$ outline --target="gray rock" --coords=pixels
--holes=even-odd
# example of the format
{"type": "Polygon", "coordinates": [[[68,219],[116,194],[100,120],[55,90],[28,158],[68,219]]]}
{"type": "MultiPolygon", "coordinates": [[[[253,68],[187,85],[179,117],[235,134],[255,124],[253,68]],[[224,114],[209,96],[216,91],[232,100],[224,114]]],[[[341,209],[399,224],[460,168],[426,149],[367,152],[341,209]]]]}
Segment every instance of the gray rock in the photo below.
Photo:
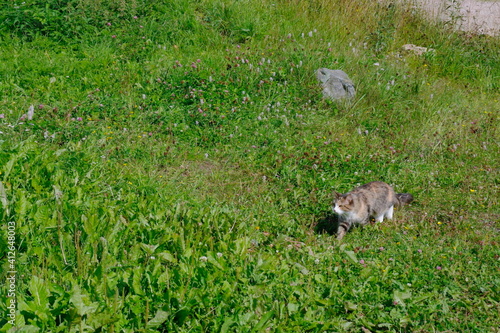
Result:
{"type": "Polygon", "coordinates": [[[324,97],[333,100],[349,99],[354,97],[356,93],[353,82],[351,80],[345,72],[341,70],[332,70],[325,68],[321,68],[316,71],[316,75],[321,84],[323,88],[323,93],[324,97]]]}

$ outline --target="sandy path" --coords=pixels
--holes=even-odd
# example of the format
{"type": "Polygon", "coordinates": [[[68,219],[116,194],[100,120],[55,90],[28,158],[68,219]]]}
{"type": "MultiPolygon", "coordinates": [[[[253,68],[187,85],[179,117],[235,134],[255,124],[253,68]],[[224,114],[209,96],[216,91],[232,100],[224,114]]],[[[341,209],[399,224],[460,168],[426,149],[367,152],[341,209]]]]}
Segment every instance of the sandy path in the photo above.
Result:
{"type": "Polygon", "coordinates": [[[422,7],[432,15],[430,16],[451,22],[455,21],[457,28],[462,30],[475,32],[483,34],[496,35],[500,35],[500,1],[460,0],[413,0],[417,3],[421,3],[422,7]]]}

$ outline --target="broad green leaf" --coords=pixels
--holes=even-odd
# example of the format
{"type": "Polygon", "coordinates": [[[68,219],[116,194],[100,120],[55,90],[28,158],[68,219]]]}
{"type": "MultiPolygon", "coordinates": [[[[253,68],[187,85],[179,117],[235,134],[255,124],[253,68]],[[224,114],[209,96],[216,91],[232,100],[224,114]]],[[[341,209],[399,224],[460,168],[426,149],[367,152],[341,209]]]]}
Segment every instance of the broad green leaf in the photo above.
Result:
{"type": "Polygon", "coordinates": [[[6,192],[2,182],[0,180],[0,202],[1,202],[3,207],[7,212],[8,214],[8,201],[6,192]]]}
{"type": "Polygon", "coordinates": [[[45,281],[37,276],[33,276],[29,282],[28,288],[33,298],[33,300],[22,302],[24,301],[19,302],[19,309],[31,313],[39,318],[43,321],[48,321],[50,316],[49,309],[49,302],[48,298],[50,293],[47,286],[45,281]]]}
{"type": "Polygon", "coordinates": [[[302,265],[298,263],[294,263],[296,267],[297,266],[300,270],[300,271],[303,275],[307,275],[309,274],[309,270],[305,267],[302,265]]]}
{"type": "Polygon", "coordinates": [[[325,282],[325,278],[324,275],[320,274],[315,274],[315,281],[319,283],[323,283],[325,282]]]}
{"type": "Polygon", "coordinates": [[[228,317],[224,322],[221,328],[220,333],[224,333],[228,332],[229,328],[234,324],[236,323],[232,318],[228,317]]]}
{"type": "Polygon", "coordinates": [[[156,249],[157,249],[159,245],[153,245],[142,243],[140,243],[140,246],[143,251],[146,252],[147,255],[152,255],[156,249]]]}
{"type": "Polygon", "coordinates": [[[170,253],[165,251],[157,254],[155,255],[163,261],[174,263],[177,263],[177,259],[170,253]]]}
{"type": "Polygon", "coordinates": [[[363,268],[359,274],[359,275],[365,282],[369,282],[369,280],[373,278],[373,274],[372,269],[369,265],[368,267],[363,268]]]}
{"type": "Polygon", "coordinates": [[[344,251],[344,252],[354,263],[358,263],[358,261],[356,255],[354,251],[344,251]]]}
{"type": "Polygon", "coordinates": [[[209,262],[216,267],[221,270],[223,270],[224,269],[220,263],[214,258],[213,253],[207,253],[207,258],[208,262],[209,262]]]}
{"type": "Polygon", "coordinates": [[[16,154],[12,154],[11,158],[10,159],[5,165],[4,171],[5,171],[4,179],[7,179],[11,172],[14,165],[19,159],[23,159],[27,154],[27,152],[32,150],[36,147],[35,146],[31,141],[31,137],[30,139],[24,141],[20,143],[19,148],[19,152],[16,154]]]}
{"type": "Polygon", "coordinates": [[[341,324],[341,325],[344,330],[348,330],[349,328],[353,326],[353,322],[351,322],[347,321],[341,324]]]}
{"type": "Polygon", "coordinates": [[[36,221],[47,221],[49,218],[50,211],[48,206],[42,204],[37,202],[35,205],[36,209],[36,211],[33,215],[33,219],[36,221]]]}
{"type": "Polygon", "coordinates": [[[260,332],[264,331],[264,325],[274,316],[275,312],[276,311],[272,310],[263,315],[261,319],[253,329],[252,332],[260,332]]]}
{"type": "Polygon", "coordinates": [[[155,317],[148,321],[147,326],[149,328],[155,328],[159,326],[164,323],[168,319],[170,315],[169,312],[164,311],[162,310],[158,310],[155,315],[155,317]]]}
{"type": "Polygon", "coordinates": [[[235,241],[235,248],[236,246],[235,253],[236,255],[241,256],[245,255],[249,247],[250,241],[249,237],[244,237],[236,240],[235,241]]]}
{"type": "Polygon", "coordinates": [[[358,306],[358,305],[353,303],[349,301],[348,300],[345,304],[346,311],[347,310],[353,311],[357,310],[358,306]]]}
{"type": "Polygon", "coordinates": [[[447,314],[451,311],[450,310],[448,303],[444,300],[441,300],[441,305],[443,314],[447,314]]]}
{"type": "Polygon", "coordinates": [[[288,303],[287,306],[287,308],[290,314],[291,314],[298,311],[299,307],[299,305],[295,303],[288,303]]]}
{"type": "Polygon", "coordinates": [[[157,279],[157,283],[160,284],[166,283],[168,282],[170,277],[169,271],[168,267],[167,269],[165,269],[163,273],[159,275],[159,277],[157,279]]]}
{"type": "Polygon", "coordinates": [[[382,328],[391,328],[393,325],[389,323],[379,323],[377,326],[377,327],[382,328]]]}
{"type": "Polygon", "coordinates": [[[6,164],[4,168],[5,172],[4,180],[5,179],[7,179],[10,174],[11,170],[12,170],[13,166],[16,162],[19,157],[19,154],[13,154],[11,158],[6,164]]]}
{"type": "Polygon", "coordinates": [[[137,295],[144,295],[143,287],[141,282],[142,276],[142,271],[144,271],[140,268],[135,270],[134,270],[132,282],[132,286],[134,291],[137,295]]]}
{"type": "MultiPolygon", "coordinates": [[[[19,219],[23,219],[26,214],[27,211],[31,206],[30,202],[27,200],[24,192],[21,192],[19,195],[18,193],[19,199],[17,202],[17,212],[18,210],[19,219]]],[[[1,192],[1,188],[0,191],[1,192]]]]}
{"type": "Polygon", "coordinates": [[[238,320],[240,325],[244,325],[250,322],[256,316],[255,313],[251,312],[245,312],[247,313],[239,314],[238,316],[238,320]]]}
{"type": "Polygon", "coordinates": [[[48,306],[48,301],[49,291],[45,281],[37,276],[33,276],[29,284],[29,289],[34,299],[34,303],[42,309],[45,310],[48,306]]]}
{"type": "Polygon", "coordinates": [[[119,320],[120,313],[113,313],[111,312],[112,310],[108,308],[106,311],[93,314],[91,316],[90,315],[86,321],[89,326],[95,330],[99,328],[105,327],[109,327],[109,325],[119,320]]]}
{"type": "Polygon", "coordinates": [[[95,312],[97,307],[97,303],[92,303],[89,299],[88,295],[82,294],[80,287],[75,283],[73,286],[71,293],[70,301],[74,306],[79,316],[81,316],[95,312]]]}
{"type": "Polygon", "coordinates": [[[35,333],[40,332],[40,328],[32,325],[25,325],[15,330],[16,333],[35,333]]]}
{"type": "Polygon", "coordinates": [[[404,305],[404,300],[411,298],[411,294],[412,293],[403,291],[395,290],[393,294],[393,300],[399,304],[404,305]]]}
{"type": "Polygon", "coordinates": [[[432,297],[435,296],[435,295],[431,293],[429,293],[422,295],[418,296],[413,299],[413,303],[416,303],[421,302],[421,301],[432,297]]]}

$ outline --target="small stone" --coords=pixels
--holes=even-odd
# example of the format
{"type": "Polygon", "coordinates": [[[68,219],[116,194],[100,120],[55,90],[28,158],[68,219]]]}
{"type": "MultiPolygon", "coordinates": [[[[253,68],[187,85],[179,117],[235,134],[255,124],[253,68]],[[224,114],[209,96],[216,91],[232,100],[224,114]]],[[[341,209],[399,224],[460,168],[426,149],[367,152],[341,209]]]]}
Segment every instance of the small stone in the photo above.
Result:
{"type": "Polygon", "coordinates": [[[410,52],[412,52],[416,55],[419,56],[425,54],[425,53],[434,51],[434,49],[430,48],[423,47],[414,45],[415,44],[406,44],[402,46],[402,50],[410,52]]]}
{"type": "Polygon", "coordinates": [[[321,68],[316,71],[317,79],[320,81],[323,88],[323,93],[324,97],[335,101],[343,99],[349,99],[354,97],[356,93],[353,82],[344,71],[340,70],[332,70],[325,68],[321,68]]]}

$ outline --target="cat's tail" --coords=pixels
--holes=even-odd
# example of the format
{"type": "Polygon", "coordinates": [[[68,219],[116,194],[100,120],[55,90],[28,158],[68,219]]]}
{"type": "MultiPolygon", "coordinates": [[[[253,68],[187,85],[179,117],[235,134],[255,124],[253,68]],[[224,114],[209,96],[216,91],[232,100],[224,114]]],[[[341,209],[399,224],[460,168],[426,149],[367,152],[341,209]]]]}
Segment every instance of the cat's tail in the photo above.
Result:
{"type": "Polygon", "coordinates": [[[412,195],[408,193],[396,193],[397,204],[395,205],[400,206],[411,203],[414,199],[412,195]]]}

